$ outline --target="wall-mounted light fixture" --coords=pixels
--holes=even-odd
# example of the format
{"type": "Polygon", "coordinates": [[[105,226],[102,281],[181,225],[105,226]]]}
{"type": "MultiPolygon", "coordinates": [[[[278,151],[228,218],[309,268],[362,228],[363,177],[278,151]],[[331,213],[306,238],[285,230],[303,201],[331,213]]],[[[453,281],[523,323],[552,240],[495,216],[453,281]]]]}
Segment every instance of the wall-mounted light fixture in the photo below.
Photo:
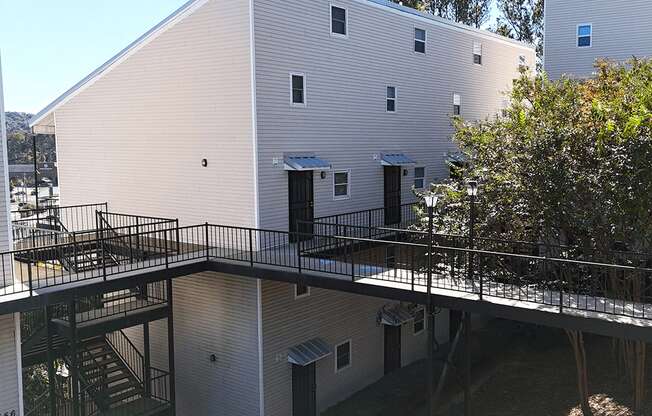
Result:
{"type": "Polygon", "coordinates": [[[408,176],[408,169],[403,169],[403,176],[408,176]]]}
{"type": "Polygon", "coordinates": [[[325,171],[321,171],[320,175],[321,179],[325,179],[326,177],[326,173],[325,171]]]}
{"type": "Polygon", "coordinates": [[[217,357],[216,354],[210,354],[209,358],[211,362],[215,362],[217,361],[217,357]]]}
{"type": "Polygon", "coordinates": [[[202,159],[201,163],[202,167],[207,167],[208,163],[207,159],[203,158],[205,159],[202,159]]]}

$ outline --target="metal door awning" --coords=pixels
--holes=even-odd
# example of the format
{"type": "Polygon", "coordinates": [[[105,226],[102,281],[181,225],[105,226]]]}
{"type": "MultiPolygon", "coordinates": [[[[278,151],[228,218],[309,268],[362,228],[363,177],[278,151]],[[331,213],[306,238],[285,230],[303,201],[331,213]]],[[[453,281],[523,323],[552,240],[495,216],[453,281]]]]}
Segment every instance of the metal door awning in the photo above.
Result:
{"type": "Polygon", "coordinates": [[[396,326],[400,326],[403,324],[413,320],[415,318],[410,311],[405,307],[401,305],[395,305],[389,306],[385,305],[380,311],[380,321],[383,325],[396,326]]]}
{"type": "Polygon", "coordinates": [[[381,158],[381,164],[384,166],[397,166],[414,165],[417,163],[414,160],[402,153],[394,153],[390,154],[383,154],[381,158]]]}
{"type": "Polygon", "coordinates": [[[313,155],[303,155],[299,156],[284,156],[284,169],[291,171],[301,171],[324,170],[330,170],[331,166],[330,162],[313,155]]]}
{"type": "Polygon", "coordinates": [[[305,366],[324,358],[332,354],[332,349],[322,338],[315,338],[289,348],[288,353],[288,362],[296,365],[305,366]]]}

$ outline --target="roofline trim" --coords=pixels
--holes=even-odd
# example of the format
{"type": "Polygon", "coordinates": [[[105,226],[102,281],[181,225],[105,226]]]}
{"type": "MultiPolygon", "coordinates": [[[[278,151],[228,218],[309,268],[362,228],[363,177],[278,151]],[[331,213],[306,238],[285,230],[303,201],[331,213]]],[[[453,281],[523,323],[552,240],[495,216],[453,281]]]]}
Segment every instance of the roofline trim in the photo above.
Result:
{"type": "Polygon", "coordinates": [[[403,15],[410,18],[449,29],[467,33],[470,32],[480,37],[503,43],[509,45],[529,50],[534,50],[534,46],[528,43],[508,38],[486,30],[473,27],[446,19],[405,6],[385,0],[352,0],[363,4],[368,4],[374,7],[382,9],[392,13],[403,15]]]}
{"type": "Polygon", "coordinates": [[[209,0],[188,0],[188,1],[164,19],[127,46],[96,69],[62,94],[35,115],[29,121],[29,126],[34,127],[48,115],[59,107],[67,102],[83,90],[91,85],[101,76],[107,73],[116,65],[120,63],[163,33],[205,4],[209,0]]]}

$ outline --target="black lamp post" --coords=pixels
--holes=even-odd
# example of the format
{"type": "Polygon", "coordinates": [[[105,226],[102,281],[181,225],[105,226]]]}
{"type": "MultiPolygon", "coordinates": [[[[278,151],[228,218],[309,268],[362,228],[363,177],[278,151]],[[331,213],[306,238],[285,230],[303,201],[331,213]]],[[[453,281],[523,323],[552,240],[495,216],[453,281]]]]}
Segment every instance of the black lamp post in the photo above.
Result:
{"type": "Polygon", "coordinates": [[[428,416],[432,416],[434,411],[433,396],[434,372],[433,351],[434,329],[434,306],[431,299],[432,285],[432,252],[433,232],[434,208],[438,201],[438,196],[434,194],[429,194],[424,197],[428,213],[428,236],[427,279],[427,311],[428,317],[427,340],[427,402],[428,416]]]}
{"type": "MultiPolygon", "coordinates": [[[[471,375],[471,314],[465,311],[464,316],[465,350],[465,379],[464,402],[464,416],[471,416],[471,395],[470,391],[471,375]]],[[[474,228],[475,226],[476,208],[475,206],[478,189],[478,183],[474,180],[468,181],[467,193],[470,199],[469,241],[469,249],[472,250],[475,248],[474,244],[475,232],[474,228]]],[[[473,288],[473,252],[469,250],[468,279],[473,288]]],[[[482,285],[480,288],[480,297],[482,297],[482,285]]]]}

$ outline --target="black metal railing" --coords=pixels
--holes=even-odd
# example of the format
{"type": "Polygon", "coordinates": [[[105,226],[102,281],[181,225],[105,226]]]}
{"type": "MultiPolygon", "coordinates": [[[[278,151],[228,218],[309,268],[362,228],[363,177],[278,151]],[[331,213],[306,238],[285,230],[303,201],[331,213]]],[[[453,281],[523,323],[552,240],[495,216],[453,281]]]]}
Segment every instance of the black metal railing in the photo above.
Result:
{"type": "Polygon", "coordinates": [[[33,228],[52,229],[61,230],[62,228],[68,231],[82,231],[93,230],[95,227],[95,211],[108,211],[108,203],[104,203],[84,204],[80,205],[40,207],[39,209],[25,209],[15,210],[11,212],[11,223],[33,228]]]}
{"type": "MultiPolygon", "coordinates": [[[[382,238],[367,238],[327,232],[321,235],[319,229],[294,241],[289,232],[220,225],[204,224],[138,233],[139,238],[153,242],[161,249],[146,258],[122,255],[114,264],[100,258],[97,267],[77,273],[54,268],[33,267],[16,269],[17,275],[3,275],[4,280],[18,280],[24,284],[0,289],[4,294],[19,293],[32,294],[39,289],[79,281],[131,275],[132,271],[170,268],[182,263],[218,260],[241,263],[331,274],[335,278],[358,282],[364,279],[386,280],[406,289],[424,290],[428,252],[427,236],[419,231],[399,230],[382,238]]],[[[468,249],[465,237],[441,235],[433,237],[433,288],[475,294],[478,300],[494,297],[534,303],[560,310],[573,309],[648,319],[652,318],[652,295],[647,282],[652,281],[652,271],[646,258],[625,258],[609,263],[595,259],[575,259],[566,254],[555,256],[524,254],[532,251],[530,244],[495,241],[480,242],[477,249],[468,249]],[[485,249],[493,244],[502,250],[485,249]]],[[[92,243],[107,246],[115,245],[124,235],[105,235],[92,243]]],[[[3,264],[15,255],[32,256],[36,249],[0,253],[3,264]]],[[[79,243],[51,246],[52,250],[80,250],[79,243]]]]}
{"type": "MultiPolygon", "coordinates": [[[[389,226],[396,228],[406,228],[418,221],[418,217],[416,209],[419,205],[418,201],[410,203],[401,204],[399,210],[400,214],[398,222],[389,224],[386,221],[387,217],[385,208],[377,208],[344,213],[319,217],[315,218],[312,223],[333,226],[353,226],[347,230],[358,232],[358,237],[374,238],[374,229],[389,226]]],[[[330,230],[336,230],[336,228],[327,228],[330,230]]],[[[343,235],[341,232],[337,235],[343,235]]]]}

